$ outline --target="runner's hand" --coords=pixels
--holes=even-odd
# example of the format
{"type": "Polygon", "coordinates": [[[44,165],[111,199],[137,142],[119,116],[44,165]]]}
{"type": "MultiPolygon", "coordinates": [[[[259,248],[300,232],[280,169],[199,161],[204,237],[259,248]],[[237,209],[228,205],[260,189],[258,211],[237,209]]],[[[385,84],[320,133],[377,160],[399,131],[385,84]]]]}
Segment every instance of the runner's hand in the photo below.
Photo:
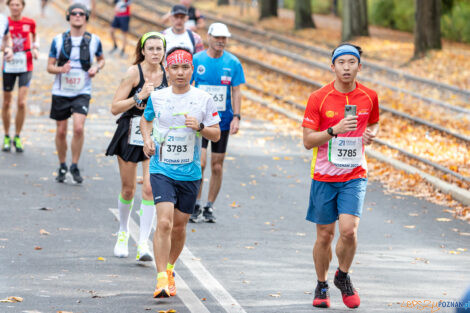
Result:
{"type": "Polygon", "coordinates": [[[39,56],[39,53],[37,49],[35,47],[34,49],[33,47],[32,52],[33,59],[37,60],[39,56]]]}
{"type": "Polygon", "coordinates": [[[230,124],[230,133],[231,135],[236,134],[238,133],[239,129],[239,124],[240,122],[238,118],[233,118],[230,124]]]}
{"type": "Polygon", "coordinates": [[[143,151],[145,155],[149,158],[154,155],[155,155],[155,144],[151,138],[146,139],[148,140],[144,140],[144,144],[143,151]]]}
{"type": "Polygon", "coordinates": [[[187,116],[187,114],[185,114],[185,126],[186,126],[196,131],[200,130],[199,129],[199,123],[197,119],[195,117],[187,116]]]}
{"type": "Polygon", "coordinates": [[[13,50],[10,48],[7,49],[6,48],[4,53],[6,61],[9,62],[13,60],[13,50]]]}
{"type": "Polygon", "coordinates": [[[377,136],[368,128],[366,128],[366,130],[363,135],[363,142],[365,145],[369,145],[373,142],[371,141],[377,136]]]}
{"type": "Polygon", "coordinates": [[[348,116],[340,121],[338,124],[333,127],[334,129],[334,134],[341,134],[356,130],[357,128],[357,116],[348,116]]]}
{"type": "Polygon", "coordinates": [[[63,73],[68,73],[71,69],[71,61],[69,61],[63,65],[60,69],[60,72],[63,73]]]}
{"type": "Polygon", "coordinates": [[[98,67],[96,66],[92,66],[88,71],[88,73],[91,79],[92,78],[98,73],[98,67]]]}
{"type": "MultiPolygon", "coordinates": [[[[147,79],[145,77],[145,81],[144,85],[138,95],[139,98],[143,100],[148,98],[150,95],[154,90],[154,84],[147,79]]],[[[145,105],[144,106],[145,108],[145,105]]]]}

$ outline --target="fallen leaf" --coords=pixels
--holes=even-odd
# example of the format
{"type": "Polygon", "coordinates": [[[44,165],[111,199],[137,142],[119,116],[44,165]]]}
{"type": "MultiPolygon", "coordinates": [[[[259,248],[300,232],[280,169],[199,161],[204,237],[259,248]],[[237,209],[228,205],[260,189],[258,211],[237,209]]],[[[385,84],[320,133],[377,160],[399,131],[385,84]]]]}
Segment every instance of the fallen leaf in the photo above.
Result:
{"type": "Polygon", "coordinates": [[[230,206],[234,208],[237,208],[241,206],[235,202],[237,201],[233,201],[233,202],[230,206]]]}
{"type": "Polygon", "coordinates": [[[312,294],[312,292],[310,291],[305,291],[304,294],[312,294]]]}
{"type": "Polygon", "coordinates": [[[51,234],[47,231],[43,229],[42,229],[38,232],[40,232],[40,235],[49,235],[51,234]]]}
{"type": "Polygon", "coordinates": [[[414,225],[405,225],[404,228],[413,229],[417,226],[414,225]]]}
{"type": "Polygon", "coordinates": [[[255,249],[255,247],[251,246],[245,246],[246,249],[255,249]]]}
{"type": "Polygon", "coordinates": [[[255,196],[254,196],[249,197],[253,200],[254,198],[255,200],[255,196]]]}
{"type": "Polygon", "coordinates": [[[195,231],[196,233],[196,229],[195,229],[190,230],[194,233],[195,231]]]}
{"type": "Polygon", "coordinates": [[[11,303],[22,302],[23,300],[23,298],[21,297],[15,296],[11,296],[5,299],[0,300],[0,303],[11,303]]]}
{"type": "Polygon", "coordinates": [[[463,252],[467,251],[467,248],[457,248],[457,251],[463,252]]]}
{"type": "Polygon", "coordinates": [[[277,294],[270,294],[269,296],[276,298],[279,298],[280,297],[280,293],[275,293],[277,294]]]}
{"type": "Polygon", "coordinates": [[[458,233],[462,236],[470,236],[470,233],[464,232],[463,232],[458,233]]]}
{"type": "Polygon", "coordinates": [[[306,233],[303,233],[297,232],[296,235],[299,236],[303,237],[306,236],[306,233]]]}
{"type": "Polygon", "coordinates": [[[285,156],[284,159],[285,160],[292,160],[292,157],[285,156]]]}
{"type": "Polygon", "coordinates": [[[417,213],[410,213],[407,215],[415,217],[420,215],[417,213]]]}
{"type": "Polygon", "coordinates": [[[34,249],[37,250],[42,250],[42,247],[38,246],[35,246],[34,249]]]}
{"type": "Polygon", "coordinates": [[[199,261],[201,260],[201,258],[193,257],[192,260],[199,261]]]}
{"type": "Polygon", "coordinates": [[[107,258],[101,257],[96,258],[100,261],[106,261],[106,259],[107,258]]]}
{"type": "Polygon", "coordinates": [[[374,209],[370,207],[367,208],[368,211],[372,211],[374,209]]]}
{"type": "Polygon", "coordinates": [[[208,299],[204,298],[201,298],[202,301],[206,301],[208,299]]]}
{"type": "Polygon", "coordinates": [[[448,218],[436,218],[436,221],[441,222],[449,222],[452,220],[448,218]]]}
{"type": "Polygon", "coordinates": [[[280,157],[272,157],[273,160],[280,160],[280,157]]]}
{"type": "Polygon", "coordinates": [[[57,311],[57,313],[72,313],[74,312],[66,311],[57,311]]]}

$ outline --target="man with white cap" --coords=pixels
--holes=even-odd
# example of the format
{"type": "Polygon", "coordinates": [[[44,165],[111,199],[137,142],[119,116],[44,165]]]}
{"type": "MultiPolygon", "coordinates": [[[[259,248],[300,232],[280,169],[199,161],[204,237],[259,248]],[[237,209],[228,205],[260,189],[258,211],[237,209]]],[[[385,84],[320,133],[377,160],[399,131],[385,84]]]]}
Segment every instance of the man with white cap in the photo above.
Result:
{"type": "MultiPolygon", "coordinates": [[[[224,50],[228,40],[231,35],[226,25],[221,23],[212,23],[208,30],[208,49],[199,53],[194,56],[194,70],[192,79],[195,83],[195,86],[206,91],[211,94],[215,103],[216,103],[221,121],[219,125],[221,130],[221,136],[219,142],[211,142],[211,175],[209,187],[208,200],[202,211],[201,206],[201,202],[202,180],[194,212],[190,219],[191,222],[196,223],[203,220],[214,224],[216,220],[213,213],[213,205],[219,192],[222,182],[223,164],[228,141],[229,134],[236,134],[239,129],[239,123],[241,119],[241,84],[245,84],[245,79],[243,69],[241,64],[237,57],[230,53],[224,50]]],[[[206,166],[208,140],[203,139],[202,145],[201,160],[202,172],[206,166]]]]}

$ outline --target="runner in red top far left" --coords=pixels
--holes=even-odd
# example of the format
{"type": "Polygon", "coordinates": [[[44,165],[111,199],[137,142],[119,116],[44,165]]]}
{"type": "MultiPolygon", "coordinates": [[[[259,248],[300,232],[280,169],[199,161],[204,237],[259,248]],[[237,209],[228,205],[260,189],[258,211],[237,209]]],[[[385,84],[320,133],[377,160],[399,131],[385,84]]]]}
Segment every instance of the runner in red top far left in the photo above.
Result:
{"type": "Polygon", "coordinates": [[[20,135],[25,120],[26,112],[26,100],[32,76],[33,66],[33,60],[38,58],[39,43],[36,40],[36,25],[35,20],[22,16],[25,5],[25,0],[8,0],[7,3],[11,14],[8,18],[9,30],[13,45],[13,59],[9,61],[4,60],[3,67],[3,86],[4,94],[3,99],[2,116],[5,134],[2,150],[8,153],[11,149],[11,145],[15,147],[16,152],[23,152],[24,148],[20,135]],[[15,134],[14,138],[10,138],[9,132],[10,128],[12,92],[18,78],[19,85],[18,96],[18,107],[15,120],[15,134]]]}

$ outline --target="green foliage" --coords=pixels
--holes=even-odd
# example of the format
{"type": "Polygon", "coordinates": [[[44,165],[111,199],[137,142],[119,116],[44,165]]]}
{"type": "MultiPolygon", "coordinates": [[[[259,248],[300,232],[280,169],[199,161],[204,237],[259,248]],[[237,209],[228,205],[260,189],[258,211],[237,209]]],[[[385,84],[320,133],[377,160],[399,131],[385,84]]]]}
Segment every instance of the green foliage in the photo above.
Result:
{"type": "Polygon", "coordinates": [[[470,21],[470,5],[469,1],[461,2],[456,2],[449,13],[441,17],[441,30],[444,37],[452,40],[470,43],[470,23],[467,21],[470,21]]]}
{"type": "Polygon", "coordinates": [[[368,0],[369,10],[369,19],[372,24],[395,29],[412,32],[414,27],[414,0],[368,0]]]}

